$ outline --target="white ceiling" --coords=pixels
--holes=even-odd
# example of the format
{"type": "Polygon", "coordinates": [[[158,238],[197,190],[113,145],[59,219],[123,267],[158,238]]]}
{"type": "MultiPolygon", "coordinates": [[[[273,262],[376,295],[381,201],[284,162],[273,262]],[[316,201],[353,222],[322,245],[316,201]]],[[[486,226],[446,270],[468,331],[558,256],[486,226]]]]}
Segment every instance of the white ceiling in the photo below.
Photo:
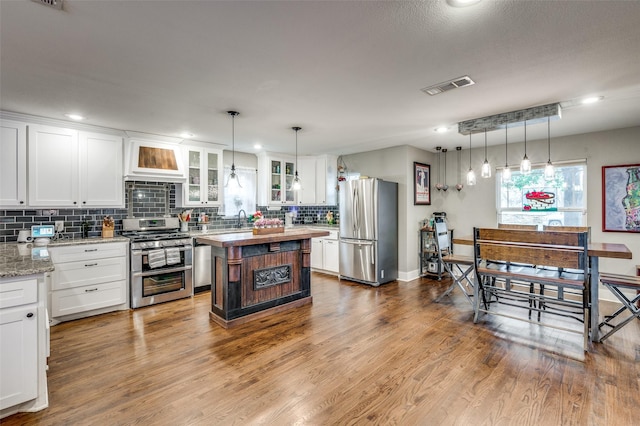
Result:
{"type": "MultiPolygon", "coordinates": [[[[66,112],[81,112],[90,124],[175,137],[185,130],[195,133],[195,139],[231,146],[231,120],[226,111],[233,108],[241,113],[236,119],[236,150],[254,152],[253,143],[262,143],[267,150],[293,153],[295,142],[294,124],[302,127],[299,138],[299,154],[344,154],[406,144],[424,149],[468,147],[470,138],[457,134],[456,122],[591,95],[605,96],[603,103],[563,110],[562,119],[551,123],[552,137],[640,125],[640,1],[559,1],[485,0],[474,6],[454,9],[444,1],[95,1],[64,0],[63,12],[26,0],[0,0],[0,109],[61,119],[66,112]],[[468,74],[477,84],[431,97],[419,89],[468,74]],[[437,135],[433,129],[441,125],[453,126],[452,132],[437,135]]],[[[546,139],[546,124],[528,125],[528,139],[546,139]]],[[[504,143],[504,132],[490,132],[489,144],[504,143]]],[[[509,131],[510,141],[522,141],[522,127],[509,131]]],[[[483,144],[480,135],[473,146],[483,144]]]]}

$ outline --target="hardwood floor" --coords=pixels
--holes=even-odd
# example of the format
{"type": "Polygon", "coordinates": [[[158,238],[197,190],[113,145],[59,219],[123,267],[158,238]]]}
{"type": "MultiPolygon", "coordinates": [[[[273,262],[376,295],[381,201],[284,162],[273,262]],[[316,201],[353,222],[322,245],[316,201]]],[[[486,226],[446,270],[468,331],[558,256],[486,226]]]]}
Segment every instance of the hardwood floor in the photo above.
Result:
{"type": "Polygon", "coordinates": [[[0,420],[4,425],[188,425],[247,424],[302,425],[390,424],[401,425],[637,425],[640,402],[640,321],[629,324],[603,344],[594,344],[586,355],[581,349],[581,336],[489,315],[480,324],[473,324],[471,307],[458,290],[438,304],[432,302],[450,283],[419,279],[406,283],[392,283],[374,288],[319,274],[312,274],[313,304],[226,330],[208,320],[210,292],[190,298],[126,312],[113,313],[65,323],[52,327],[49,378],[50,408],[36,413],[22,413],[0,420]]]}

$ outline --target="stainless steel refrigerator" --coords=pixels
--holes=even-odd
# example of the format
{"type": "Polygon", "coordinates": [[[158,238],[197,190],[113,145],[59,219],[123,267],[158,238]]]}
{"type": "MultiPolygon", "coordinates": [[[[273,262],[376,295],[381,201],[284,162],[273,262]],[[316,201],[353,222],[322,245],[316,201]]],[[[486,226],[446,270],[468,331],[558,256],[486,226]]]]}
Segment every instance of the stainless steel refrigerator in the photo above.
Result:
{"type": "Polygon", "coordinates": [[[398,183],[369,178],[350,181],[339,182],[340,238],[340,261],[339,268],[340,278],[364,283],[376,286],[395,280],[398,276],[398,183]]]}

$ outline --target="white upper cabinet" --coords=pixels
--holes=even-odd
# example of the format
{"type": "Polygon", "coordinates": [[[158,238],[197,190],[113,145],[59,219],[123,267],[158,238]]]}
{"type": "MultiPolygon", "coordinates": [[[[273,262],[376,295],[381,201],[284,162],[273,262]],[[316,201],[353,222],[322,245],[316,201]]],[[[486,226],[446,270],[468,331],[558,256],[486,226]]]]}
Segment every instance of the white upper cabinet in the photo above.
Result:
{"type": "Polygon", "coordinates": [[[0,206],[15,207],[22,207],[26,206],[27,198],[27,144],[26,139],[27,127],[25,123],[16,122],[7,120],[0,120],[0,206]]]}
{"type": "Polygon", "coordinates": [[[115,136],[90,133],[69,129],[40,125],[29,125],[28,159],[29,169],[29,206],[66,207],[95,207],[99,206],[112,207],[123,207],[122,138],[115,136]]]}
{"type": "Polygon", "coordinates": [[[318,160],[314,157],[299,157],[297,165],[298,174],[301,181],[302,187],[299,194],[298,199],[299,204],[316,204],[318,190],[317,189],[317,172],[318,160]]]}
{"type": "Polygon", "coordinates": [[[83,132],[79,132],[81,185],[81,200],[82,206],[124,206],[123,189],[123,161],[122,138],[117,136],[83,132]]]}
{"type": "Polygon", "coordinates": [[[305,157],[298,158],[298,170],[300,178],[302,182],[302,189],[298,197],[299,204],[306,205],[334,205],[337,203],[336,196],[337,174],[336,176],[336,156],[323,155],[325,156],[305,157]]]}
{"type": "Polygon", "coordinates": [[[206,148],[188,147],[185,150],[187,177],[187,182],[183,187],[183,205],[188,206],[217,205],[221,205],[223,197],[221,181],[222,177],[222,150],[218,150],[206,148]]]}
{"type": "Polygon", "coordinates": [[[259,179],[258,200],[258,205],[285,205],[289,204],[312,205],[336,205],[336,188],[337,183],[336,164],[336,157],[331,155],[298,157],[297,166],[293,157],[263,153],[258,156],[259,179]],[[297,168],[302,185],[302,189],[296,193],[290,188],[297,168]]]}
{"type": "Polygon", "coordinates": [[[292,188],[292,184],[295,170],[295,161],[294,157],[261,153],[258,157],[258,171],[259,175],[258,184],[258,205],[291,205],[296,203],[296,195],[292,188]]]}
{"type": "Polygon", "coordinates": [[[75,207],[80,206],[79,179],[79,157],[78,134],[76,130],[40,125],[29,125],[29,206],[68,206],[75,207]]]}

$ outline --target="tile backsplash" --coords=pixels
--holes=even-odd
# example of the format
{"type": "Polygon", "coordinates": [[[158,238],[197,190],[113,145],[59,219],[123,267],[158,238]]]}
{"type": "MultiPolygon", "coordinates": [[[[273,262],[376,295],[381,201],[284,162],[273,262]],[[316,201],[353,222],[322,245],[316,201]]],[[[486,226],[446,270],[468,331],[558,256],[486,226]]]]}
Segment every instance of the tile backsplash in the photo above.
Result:
{"type": "MultiPolygon", "coordinates": [[[[83,238],[83,226],[87,227],[89,237],[97,237],[101,235],[103,217],[109,215],[115,219],[115,235],[122,233],[122,219],[126,218],[130,200],[126,200],[125,208],[70,209],[66,208],[38,209],[12,209],[0,210],[0,243],[17,241],[17,237],[20,230],[30,230],[32,225],[54,225],[56,221],[64,221],[64,236],[70,238],[83,238]]],[[[165,193],[164,184],[158,183],[144,182],[144,188],[133,190],[133,217],[142,217],[163,216],[165,212],[165,193]]],[[[326,213],[330,211],[334,212],[334,217],[338,218],[338,206],[323,206],[282,206],[281,210],[269,211],[266,206],[257,206],[256,210],[260,210],[266,218],[278,218],[284,221],[286,212],[294,212],[294,224],[326,224],[326,213]]],[[[209,217],[208,229],[227,229],[234,228],[237,224],[237,218],[227,218],[218,215],[218,207],[194,208],[189,225],[190,230],[196,230],[200,224],[197,219],[202,211],[209,217]]],[[[169,195],[169,215],[175,216],[188,208],[176,207],[176,186],[171,183],[169,195]]],[[[248,216],[255,211],[247,211],[248,216]]],[[[245,227],[250,225],[243,223],[245,227]]]]}

